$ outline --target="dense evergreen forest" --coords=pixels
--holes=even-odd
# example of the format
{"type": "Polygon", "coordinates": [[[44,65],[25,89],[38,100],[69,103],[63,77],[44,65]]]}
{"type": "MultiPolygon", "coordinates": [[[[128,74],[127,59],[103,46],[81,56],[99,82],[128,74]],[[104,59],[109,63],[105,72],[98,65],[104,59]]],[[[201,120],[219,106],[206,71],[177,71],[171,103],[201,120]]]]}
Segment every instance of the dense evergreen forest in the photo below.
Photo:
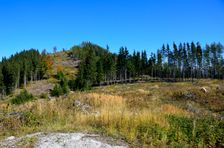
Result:
{"type": "Polygon", "coordinates": [[[42,56],[38,51],[39,50],[32,49],[30,50],[21,52],[11,56],[10,58],[3,58],[1,62],[0,63],[0,98],[11,93],[11,92],[17,88],[22,87],[26,88],[27,82],[30,81],[35,81],[43,79],[45,73],[47,69],[46,60],[45,58],[48,57],[44,54],[44,52],[42,56]]]}
{"type": "MultiPolygon", "coordinates": [[[[224,75],[224,68],[223,45],[219,43],[213,43],[204,47],[202,47],[200,43],[181,43],[178,45],[174,42],[172,46],[163,44],[160,50],[159,48],[156,53],[152,53],[148,56],[146,50],[142,51],[134,51],[131,55],[126,47],[121,47],[118,54],[111,53],[108,46],[104,48],[89,42],[84,42],[79,46],[73,46],[67,54],[75,60],[80,59],[79,70],[74,80],[70,80],[69,83],[70,89],[75,90],[79,89],[80,90],[90,89],[94,85],[101,85],[106,83],[110,84],[116,81],[128,82],[128,81],[144,77],[153,78],[157,78],[175,81],[180,81],[206,78],[219,79],[223,79],[224,75]]],[[[32,49],[27,51],[23,51],[14,55],[7,59],[4,57],[0,63],[0,97],[9,94],[17,88],[22,87],[26,88],[27,82],[41,80],[44,76],[52,61],[44,50],[41,55],[38,50],[32,49]]]]}
{"type": "Polygon", "coordinates": [[[110,83],[118,80],[126,82],[127,81],[145,76],[170,80],[175,81],[177,80],[180,81],[206,78],[219,79],[223,79],[224,75],[224,63],[223,52],[224,50],[222,44],[218,43],[207,44],[203,48],[199,42],[195,43],[194,42],[188,43],[181,43],[178,45],[174,42],[172,46],[167,44],[162,45],[161,49],[157,49],[157,53],[151,53],[148,57],[146,50],[141,52],[135,51],[131,55],[126,47],[121,47],[118,54],[114,54],[109,51],[109,46],[105,49],[89,42],[85,42],[78,46],[74,46],[71,51],[70,56],[82,59],[79,67],[79,71],[76,80],[70,82],[69,84],[72,90],[79,89],[89,89],[93,85],[100,85],[105,82],[110,83]]]}

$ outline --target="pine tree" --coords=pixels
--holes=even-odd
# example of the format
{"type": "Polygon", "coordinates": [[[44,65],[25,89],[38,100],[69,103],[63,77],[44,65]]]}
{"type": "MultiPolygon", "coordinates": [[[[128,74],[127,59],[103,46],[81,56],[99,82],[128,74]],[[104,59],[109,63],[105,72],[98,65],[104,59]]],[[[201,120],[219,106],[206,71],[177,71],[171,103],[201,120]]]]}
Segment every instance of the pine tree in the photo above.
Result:
{"type": "Polygon", "coordinates": [[[156,55],[153,53],[151,53],[151,55],[149,59],[149,63],[148,61],[149,65],[149,74],[152,76],[150,77],[154,77],[156,72],[156,67],[155,69],[156,61],[156,55]]]}
{"type": "Polygon", "coordinates": [[[86,78],[85,76],[87,83],[88,87],[89,86],[93,85],[96,81],[96,75],[97,77],[96,68],[96,58],[94,54],[93,50],[90,49],[87,56],[85,60],[85,67],[84,71],[86,78]]]}
{"type": "Polygon", "coordinates": [[[119,53],[117,63],[118,74],[121,81],[124,81],[122,80],[126,81],[127,77],[127,65],[128,51],[126,47],[124,48],[125,47],[121,47],[119,53]]]}
{"type": "Polygon", "coordinates": [[[189,66],[189,60],[188,62],[187,52],[186,45],[184,42],[183,47],[182,57],[183,63],[183,71],[182,69],[183,73],[182,71],[183,81],[185,79],[187,74],[187,70],[189,66]]]}
{"type": "Polygon", "coordinates": [[[200,44],[198,41],[196,49],[197,50],[196,54],[197,62],[197,78],[201,78],[202,72],[201,73],[202,69],[202,49],[200,44]]]}
{"type": "Polygon", "coordinates": [[[104,56],[106,57],[103,57],[103,69],[105,81],[108,81],[106,82],[113,80],[117,79],[116,78],[116,56],[112,54],[109,53],[104,56]]]}
{"type": "Polygon", "coordinates": [[[168,45],[167,43],[166,50],[167,57],[168,67],[168,78],[170,78],[172,73],[173,59],[173,54],[171,50],[170,49],[169,43],[168,45]]]}
{"type": "Polygon", "coordinates": [[[141,73],[140,72],[142,68],[141,58],[140,53],[141,52],[137,52],[135,63],[135,68],[137,72],[137,74],[139,77],[141,73]]]}
{"type": "Polygon", "coordinates": [[[102,58],[98,60],[97,65],[96,63],[97,71],[96,69],[97,75],[96,80],[99,85],[101,85],[101,83],[104,79],[104,75],[103,64],[103,59],[102,58]]]}
{"type": "Polygon", "coordinates": [[[79,67],[79,70],[75,84],[75,89],[83,90],[90,89],[94,83],[96,83],[97,78],[96,65],[96,58],[92,49],[88,48],[84,48],[84,50],[88,50],[88,54],[87,52],[86,57],[83,57],[82,61],[79,67]]]}
{"type": "Polygon", "coordinates": [[[158,50],[157,51],[157,72],[158,72],[157,76],[161,78],[162,76],[162,57],[163,59],[162,55],[162,51],[158,50]]]}
{"type": "Polygon", "coordinates": [[[205,64],[203,64],[204,70],[204,74],[203,74],[205,78],[207,78],[211,76],[210,73],[210,66],[211,62],[210,55],[210,46],[207,44],[204,51],[203,55],[204,59],[203,63],[205,64]]]}
{"type": "Polygon", "coordinates": [[[186,74],[188,77],[189,79],[191,77],[192,67],[192,56],[191,47],[189,43],[186,44],[187,48],[186,46],[187,50],[187,55],[188,65],[187,69],[186,74]]]}
{"type": "Polygon", "coordinates": [[[4,96],[4,85],[3,80],[4,78],[2,72],[2,67],[0,62],[0,98],[1,100],[4,96]]]}
{"type": "Polygon", "coordinates": [[[14,71],[14,66],[13,68],[12,64],[8,63],[4,63],[2,70],[3,78],[3,82],[5,86],[6,92],[6,94],[10,94],[14,89],[15,88],[14,85],[15,87],[16,77],[14,71]]]}
{"type": "Polygon", "coordinates": [[[141,68],[142,74],[141,72],[142,75],[146,74],[146,71],[148,64],[147,54],[145,50],[144,50],[141,55],[141,68]]]}
{"type": "Polygon", "coordinates": [[[191,44],[191,73],[192,81],[194,77],[195,79],[195,75],[196,63],[196,54],[197,50],[195,45],[193,41],[191,44]]]}
{"type": "Polygon", "coordinates": [[[134,58],[130,55],[127,60],[127,67],[128,75],[128,79],[135,77],[135,71],[134,58]]]}
{"type": "Polygon", "coordinates": [[[84,61],[82,61],[79,66],[79,70],[77,76],[77,77],[74,83],[72,81],[70,84],[70,88],[73,90],[82,90],[89,89],[86,82],[84,78],[84,73],[85,65],[84,61]]]}
{"type": "Polygon", "coordinates": [[[178,49],[176,44],[174,41],[173,46],[173,50],[174,48],[173,55],[173,63],[174,61],[173,70],[173,78],[176,78],[177,74],[178,60],[179,54],[178,53],[178,49]]]}

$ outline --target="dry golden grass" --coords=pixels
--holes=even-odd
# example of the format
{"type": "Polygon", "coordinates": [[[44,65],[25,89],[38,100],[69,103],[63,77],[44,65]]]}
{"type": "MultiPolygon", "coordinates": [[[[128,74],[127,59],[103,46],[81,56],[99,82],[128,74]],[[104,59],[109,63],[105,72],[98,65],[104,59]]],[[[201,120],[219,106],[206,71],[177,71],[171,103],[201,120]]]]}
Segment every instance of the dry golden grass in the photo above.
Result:
{"type": "MultiPolygon", "coordinates": [[[[3,131],[0,131],[0,137],[4,137],[10,134],[19,135],[37,131],[41,131],[45,132],[52,131],[74,131],[78,130],[83,132],[98,132],[116,137],[122,137],[132,144],[136,143],[139,138],[139,130],[142,126],[145,127],[153,125],[159,125],[159,127],[166,129],[170,129],[170,125],[167,119],[167,115],[172,115],[184,117],[191,117],[193,113],[190,113],[177,105],[169,101],[163,101],[173,96],[173,92],[171,91],[176,90],[176,91],[185,89],[188,90],[199,86],[193,86],[188,83],[175,83],[171,84],[167,83],[142,83],[144,84],[124,85],[116,85],[96,88],[93,90],[86,92],[72,92],[67,96],[50,100],[40,99],[20,105],[14,106],[9,105],[6,103],[0,103],[0,109],[8,113],[13,111],[18,112],[32,112],[31,116],[28,116],[30,121],[26,124],[10,119],[5,123],[8,124],[8,128],[3,131]],[[89,108],[83,110],[81,105],[87,105],[89,108]],[[81,107],[75,104],[76,101],[80,101],[81,107]],[[15,129],[13,132],[10,128],[15,129]]],[[[204,83],[199,85],[205,85],[204,83]]]]}
{"type": "Polygon", "coordinates": [[[161,112],[162,112],[166,114],[170,114],[181,115],[188,116],[191,114],[185,110],[182,109],[170,104],[165,104],[161,106],[161,112]]]}

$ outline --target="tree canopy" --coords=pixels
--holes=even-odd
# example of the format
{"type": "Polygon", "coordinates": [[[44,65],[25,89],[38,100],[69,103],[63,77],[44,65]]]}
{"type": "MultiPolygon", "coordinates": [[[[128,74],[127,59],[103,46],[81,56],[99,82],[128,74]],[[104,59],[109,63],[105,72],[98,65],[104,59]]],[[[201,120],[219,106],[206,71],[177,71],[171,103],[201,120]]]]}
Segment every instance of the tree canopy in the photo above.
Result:
{"type": "Polygon", "coordinates": [[[43,79],[45,72],[46,74],[47,66],[44,60],[45,56],[40,54],[38,51],[39,50],[31,49],[26,51],[25,50],[19,53],[17,53],[9,58],[3,58],[1,62],[0,63],[0,94],[2,95],[9,94],[14,90],[17,88],[22,87],[26,87],[28,81],[36,81],[42,79],[43,79]]]}

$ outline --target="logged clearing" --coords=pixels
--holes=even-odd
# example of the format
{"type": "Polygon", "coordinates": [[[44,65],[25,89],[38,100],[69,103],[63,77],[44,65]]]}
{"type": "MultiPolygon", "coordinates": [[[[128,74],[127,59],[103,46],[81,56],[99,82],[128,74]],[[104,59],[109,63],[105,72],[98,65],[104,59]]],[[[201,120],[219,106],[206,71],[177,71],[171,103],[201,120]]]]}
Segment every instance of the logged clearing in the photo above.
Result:
{"type": "Polygon", "coordinates": [[[105,136],[113,137],[116,141],[120,141],[124,140],[130,147],[149,146],[164,146],[169,145],[190,146],[194,145],[203,146],[204,144],[214,146],[214,145],[223,146],[224,120],[224,86],[223,81],[211,80],[201,80],[193,84],[189,82],[171,83],[163,82],[147,83],[125,84],[97,87],[89,91],[79,92],[70,92],[68,95],[57,98],[41,97],[36,96],[35,100],[19,105],[11,105],[10,102],[5,100],[0,103],[0,133],[1,139],[11,136],[23,136],[30,133],[41,132],[49,133],[54,132],[83,132],[96,133],[105,136]]]}

